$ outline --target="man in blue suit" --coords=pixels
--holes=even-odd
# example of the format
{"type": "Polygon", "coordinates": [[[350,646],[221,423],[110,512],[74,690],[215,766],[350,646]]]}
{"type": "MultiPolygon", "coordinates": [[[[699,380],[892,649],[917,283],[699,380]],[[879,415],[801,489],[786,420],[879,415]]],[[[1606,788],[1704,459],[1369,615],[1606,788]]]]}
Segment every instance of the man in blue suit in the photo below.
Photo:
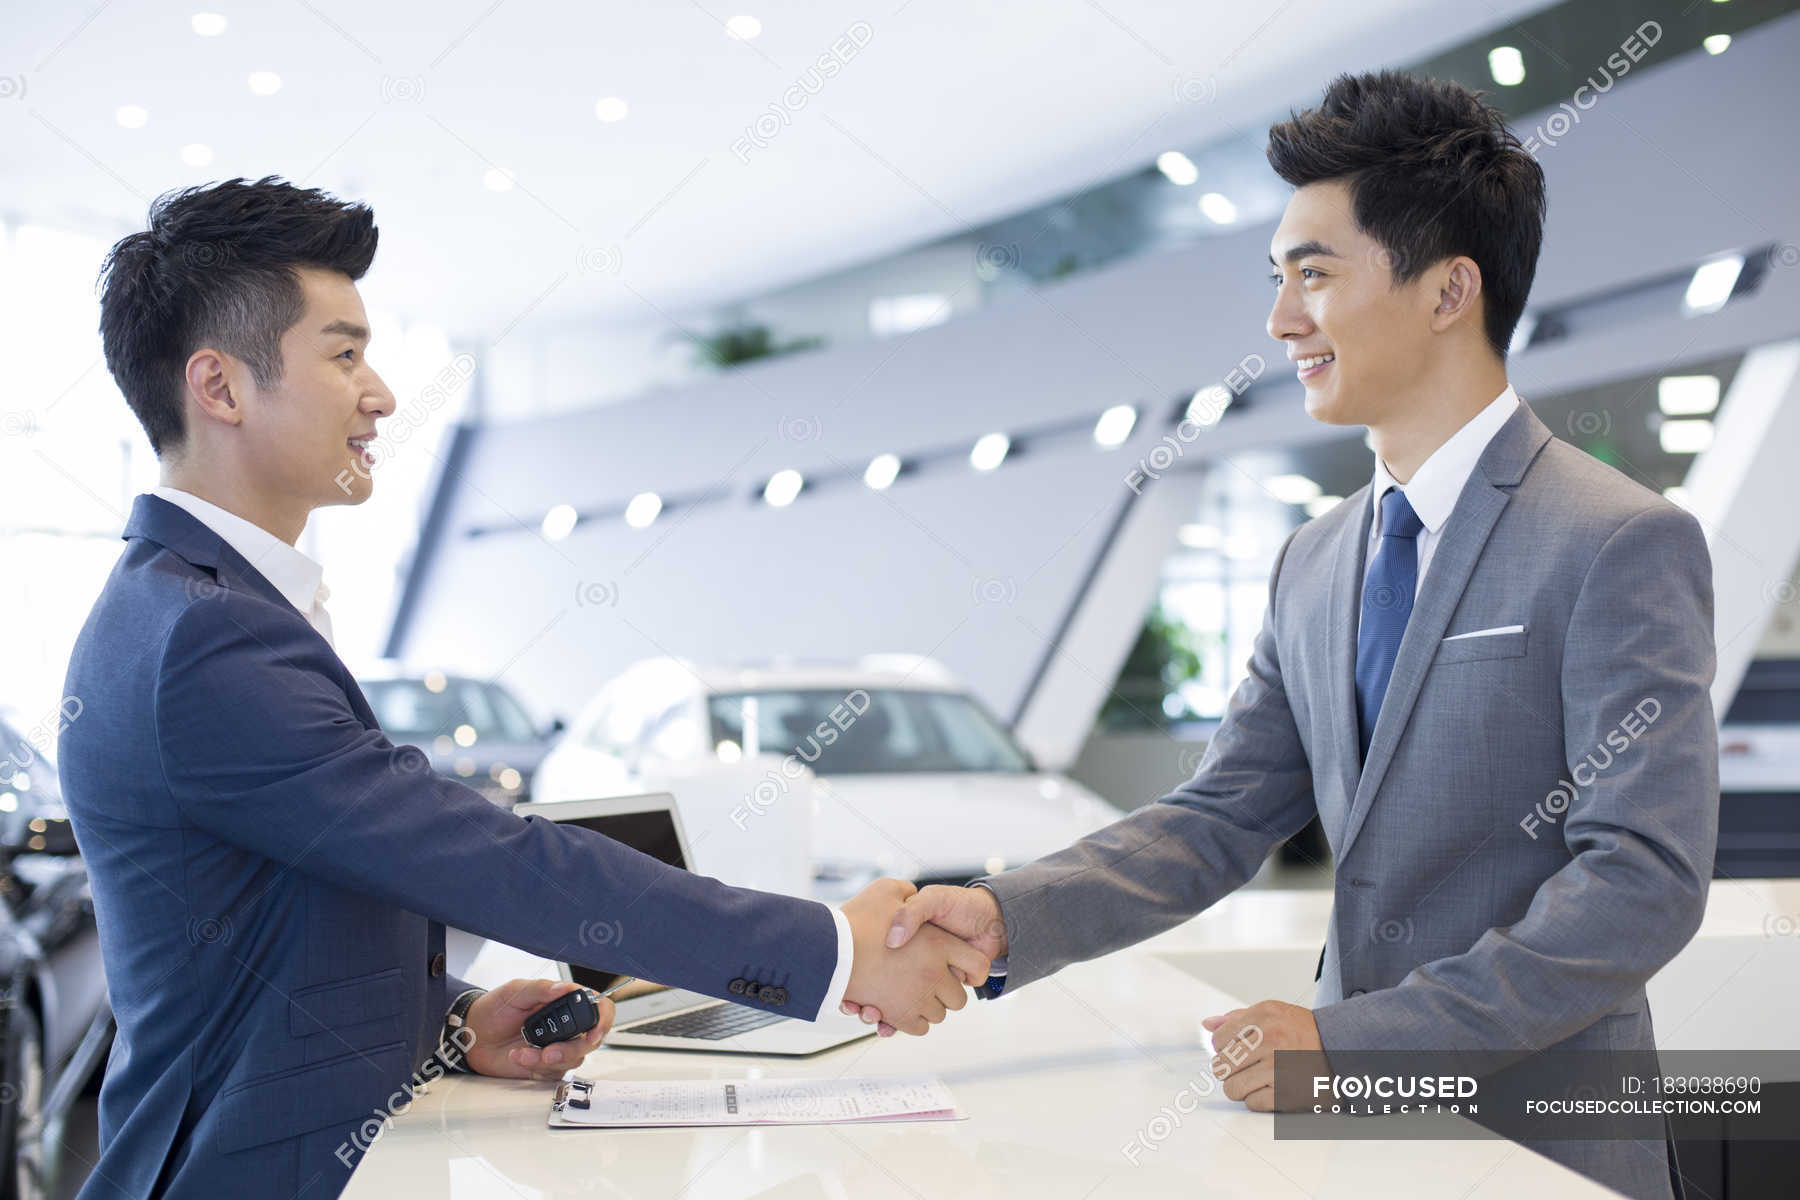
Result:
{"type": "Polygon", "coordinates": [[[738,889],[676,869],[586,830],[511,814],[429,769],[418,749],[391,745],[333,648],[320,567],[294,547],[312,509],[369,496],[375,421],[393,411],[393,396],[365,360],[369,325],[355,283],[370,266],[378,239],[371,210],[271,178],[173,192],[152,207],[150,229],[119,241],[106,263],[101,326],[108,365],[160,458],[162,486],[137,499],[123,536],[128,544],[79,636],[66,685],[85,707],[59,743],[64,793],[89,870],[117,1034],[100,1101],[101,1155],[81,1196],[337,1195],[381,1119],[405,1106],[413,1085],[451,1070],[553,1080],[600,1042],[613,1012],[587,1038],[539,1051],[518,1036],[525,1015],[574,985],[519,979],[486,993],[445,973],[445,923],[552,958],[614,970],[810,1020],[847,996],[878,1006],[915,1035],[967,1000],[961,980],[986,978],[988,959],[947,933],[889,952],[883,935],[911,885],[883,880],[836,911],[816,902],[738,889]]]}

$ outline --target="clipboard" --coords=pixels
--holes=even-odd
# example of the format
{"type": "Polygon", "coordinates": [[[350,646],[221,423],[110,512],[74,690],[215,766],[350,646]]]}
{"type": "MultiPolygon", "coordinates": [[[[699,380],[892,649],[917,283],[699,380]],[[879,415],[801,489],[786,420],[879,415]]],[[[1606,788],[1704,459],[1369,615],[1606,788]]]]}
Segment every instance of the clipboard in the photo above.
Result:
{"type": "Polygon", "coordinates": [[[833,1078],[640,1080],[598,1081],[577,1076],[560,1082],[550,1105],[548,1128],[612,1129],[792,1125],[961,1120],[967,1117],[942,1081],[933,1076],[901,1076],[843,1079],[833,1078]]]}

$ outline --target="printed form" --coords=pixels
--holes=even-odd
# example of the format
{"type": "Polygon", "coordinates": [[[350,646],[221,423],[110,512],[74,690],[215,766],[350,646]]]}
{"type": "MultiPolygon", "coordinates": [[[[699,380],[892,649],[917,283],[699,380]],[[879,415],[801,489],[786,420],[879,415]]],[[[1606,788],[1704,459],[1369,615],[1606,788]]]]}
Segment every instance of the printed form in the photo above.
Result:
{"type": "Polygon", "coordinates": [[[613,1081],[572,1078],[559,1086],[550,1116],[551,1127],[600,1127],[604,1128],[815,1124],[883,1121],[956,1120],[965,1118],[946,1085],[931,1075],[850,1079],[788,1079],[613,1081]]]}

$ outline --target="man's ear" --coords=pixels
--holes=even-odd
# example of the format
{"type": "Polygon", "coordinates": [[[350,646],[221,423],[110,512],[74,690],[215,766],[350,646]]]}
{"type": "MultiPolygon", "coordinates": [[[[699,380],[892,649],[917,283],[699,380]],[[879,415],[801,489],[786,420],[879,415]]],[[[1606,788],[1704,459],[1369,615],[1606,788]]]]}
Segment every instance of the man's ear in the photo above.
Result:
{"type": "Polygon", "coordinates": [[[240,364],[215,349],[203,347],[192,354],[186,364],[184,376],[186,394],[200,410],[204,418],[231,425],[242,423],[243,407],[233,392],[233,377],[238,374],[240,364]]]}
{"type": "Polygon", "coordinates": [[[1450,260],[1447,271],[1439,286],[1439,301],[1432,315],[1433,331],[1443,331],[1459,320],[1475,312],[1482,289],[1480,270],[1473,260],[1464,255],[1450,260]]]}

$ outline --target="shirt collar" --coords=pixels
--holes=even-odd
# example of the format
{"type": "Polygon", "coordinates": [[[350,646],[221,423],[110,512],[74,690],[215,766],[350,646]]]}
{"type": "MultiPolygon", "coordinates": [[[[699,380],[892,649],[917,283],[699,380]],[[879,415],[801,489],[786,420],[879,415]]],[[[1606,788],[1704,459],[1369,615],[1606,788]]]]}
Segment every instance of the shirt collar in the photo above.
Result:
{"type": "Polygon", "coordinates": [[[1380,501],[1390,486],[1399,486],[1425,528],[1435,533],[1448,518],[1483,450],[1517,407],[1519,399],[1510,383],[1497,398],[1475,415],[1429,456],[1404,486],[1396,482],[1377,453],[1371,491],[1374,514],[1371,525],[1372,534],[1379,535],[1381,511],[1380,501]]]}
{"type": "Polygon", "coordinates": [[[301,615],[310,614],[316,603],[322,603],[327,594],[322,581],[322,566],[286,542],[251,522],[193,494],[167,486],[156,486],[151,494],[182,508],[217,534],[270,582],[301,615]]]}

